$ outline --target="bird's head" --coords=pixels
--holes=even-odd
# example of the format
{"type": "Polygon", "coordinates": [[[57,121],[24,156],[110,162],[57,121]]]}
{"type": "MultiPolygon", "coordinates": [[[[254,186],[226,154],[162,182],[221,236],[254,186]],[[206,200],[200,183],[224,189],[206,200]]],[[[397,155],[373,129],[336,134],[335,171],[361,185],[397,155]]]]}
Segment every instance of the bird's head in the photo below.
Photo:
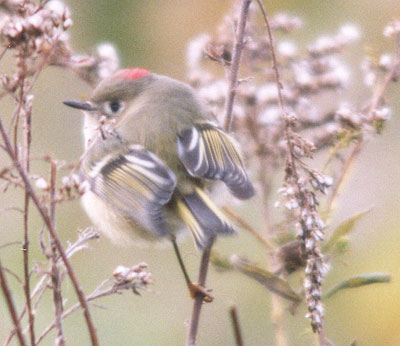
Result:
{"type": "Polygon", "coordinates": [[[137,97],[155,79],[155,75],[144,69],[136,68],[131,68],[118,71],[111,76],[101,81],[91,94],[89,100],[85,101],[63,101],[68,106],[83,110],[87,114],[97,117],[105,116],[106,118],[113,119],[120,117],[128,110],[137,97]]]}

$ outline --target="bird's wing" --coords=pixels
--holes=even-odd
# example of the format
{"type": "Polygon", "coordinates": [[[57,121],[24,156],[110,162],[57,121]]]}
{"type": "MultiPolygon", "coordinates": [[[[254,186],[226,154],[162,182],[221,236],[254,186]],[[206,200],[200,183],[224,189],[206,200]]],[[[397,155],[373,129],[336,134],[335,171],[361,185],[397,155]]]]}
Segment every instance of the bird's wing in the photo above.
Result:
{"type": "Polygon", "coordinates": [[[155,155],[139,145],[132,145],[126,154],[113,156],[111,155],[105,157],[93,166],[89,171],[85,172],[91,185],[91,190],[105,200],[107,204],[121,213],[127,218],[134,221],[146,229],[158,236],[164,236],[169,232],[166,228],[163,210],[163,206],[170,200],[176,185],[176,178],[173,172],[155,155]]]}
{"type": "Polygon", "coordinates": [[[182,131],[178,136],[178,152],[180,159],[190,174],[195,177],[199,177],[222,180],[228,187],[235,197],[242,199],[248,199],[254,195],[254,189],[246,173],[242,159],[232,139],[221,129],[209,123],[205,123],[182,131]]]}

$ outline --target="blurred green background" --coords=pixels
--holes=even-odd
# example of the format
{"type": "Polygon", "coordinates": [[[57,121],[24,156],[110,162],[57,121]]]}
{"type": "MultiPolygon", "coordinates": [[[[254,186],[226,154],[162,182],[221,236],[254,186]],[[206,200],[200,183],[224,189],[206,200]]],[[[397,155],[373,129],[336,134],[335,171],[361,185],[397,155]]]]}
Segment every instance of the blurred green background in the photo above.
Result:
{"type": "MultiPolygon", "coordinates": [[[[357,212],[373,207],[372,212],[359,222],[351,236],[350,251],[337,262],[327,276],[325,288],[329,288],[338,281],[359,273],[380,271],[392,273],[392,284],[370,286],[341,292],[326,303],[326,335],[338,345],[349,345],[355,339],[362,345],[400,345],[400,217],[398,211],[400,207],[400,132],[398,84],[390,90],[389,102],[394,114],[383,134],[367,144],[348,177],[332,222],[333,226],[357,212]]],[[[71,41],[76,51],[87,52],[103,41],[117,45],[123,66],[140,66],[185,81],[185,48],[190,39],[203,32],[212,34],[231,5],[231,0],[134,0],[69,0],[68,4],[73,14],[74,25],[71,30],[71,41]]],[[[91,250],[79,253],[72,260],[85,292],[90,292],[120,264],[130,266],[141,261],[147,262],[156,281],[149,291],[139,297],[127,292],[122,296],[109,297],[97,302],[104,308],[91,308],[102,345],[183,345],[192,304],[171,248],[119,248],[102,237],[98,242],[91,243],[91,250]]],[[[400,2],[396,0],[328,0],[282,1],[266,2],[268,13],[286,11],[302,18],[305,26],[292,37],[301,46],[324,34],[335,33],[341,25],[351,23],[359,27],[363,35],[361,42],[353,47],[346,56],[353,65],[350,92],[358,101],[367,98],[358,70],[360,59],[366,52],[376,57],[394,47],[381,35],[385,26],[392,18],[400,18],[400,2]]],[[[234,345],[228,309],[232,303],[237,305],[246,345],[274,345],[273,330],[270,318],[270,294],[258,284],[238,274],[221,274],[211,268],[208,281],[217,299],[211,304],[205,305],[200,324],[199,345],[234,345]]],[[[41,76],[35,88],[33,152],[36,156],[47,153],[62,160],[76,161],[82,151],[81,127],[82,123],[79,113],[63,106],[62,100],[75,99],[90,91],[86,85],[68,73],[56,68],[48,68],[41,76]]],[[[57,228],[64,242],[76,239],[76,230],[88,226],[89,221],[77,201],[63,204],[58,210],[57,228]]],[[[266,260],[265,250],[247,233],[242,232],[238,237],[218,241],[217,249],[225,254],[238,253],[264,264],[266,260]]],[[[303,305],[295,316],[286,315],[290,345],[310,345],[313,341],[308,322],[302,317],[306,311],[303,305]]],[[[78,312],[64,322],[68,345],[89,345],[88,336],[82,313],[78,312]]],[[[18,214],[1,214],[0,244],[22,239],[22,221],[18,214]]],[[[197,276],[199,256],[189,237],[182,243],[182,253],[193,277],[197,276]]],[[[0,250],[3,264],[22,274],[22,253],[11,247],[0,250]]],[[[37,236],[42,226],[36,212],[32,212],[32,261],[45,260],[38,248],[37,236]]],[[[52,320],[53,308],[50,294],[47,302],[38,312],[37,326],[38,332],[52,320]]],[[[0,312],[3,317],[0,326],[1,341],[7,335],[10,324],[1,299],[0,312]]],[[[0,199],[1,205],[13,205],[21,201],[21,196],[8,193],[0,199]]],[[[23,292],[10,277],[19,311],[23,303],[23,292]]],[[[68,281],[64,286],[64,294],[71,304],[76,298],[72,287],[68,281]]],[[[2,117],[9,117],[13,106],[2,100],[2,117]]],[[[257,216],[248,213],[245,217],[257,227],[257,216]]],[[[43,164],[36,161],[33,168],[45,173],[43,164]]],[[[2,61],[2,71],[7,69],[8,58],[2,61]]],[[[50,337],[42,345],[51,345],[54,338],[50,337]]],[[[0,159],[1,167],[5,165],[4,154],[0,159]]]]}

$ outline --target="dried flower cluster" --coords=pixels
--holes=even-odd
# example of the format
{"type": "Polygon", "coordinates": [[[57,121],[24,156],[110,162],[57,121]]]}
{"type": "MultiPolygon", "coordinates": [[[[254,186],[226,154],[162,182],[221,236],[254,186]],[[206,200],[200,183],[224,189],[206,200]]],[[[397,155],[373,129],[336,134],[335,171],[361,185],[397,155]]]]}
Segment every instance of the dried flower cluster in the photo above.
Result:
{"type": "Polygon", "coordinates": [[[132,289],[135,294],[139,294],[139,289],[142,289],[153,282],[151,273],[145,271],[147,268],[147,264],[143,262],[130,268],[123,266],[119,266],[114,270],[113,275],[116,281],[115,288],[119,290],[124,289],[132,289]]]}
{"type": "MultiPolygon", "coordinates": [[[[291,40],[283,40],[277,43],[277,53],[281,78],[284,82],[283,95],[286,106],[298,133],[304,131],[308,140],[300,139],[295,144],[298,157],[309,156],[313,153],[333,144],[340,126],[335,118],[335,110],[345,99],[345,94],[339,92],[345,89],[350,76],[349,68],[338,54],[352,45],[358,37],[358,31],[353,26],[345,26],[335,36],[319,39],[303,52],[291,40]],[[321,100],[332,94],[336,96],[332,105],[321,100]]],[[[253,12],[246,33],[246,44],[241,66],[242,76],[237,92],[237,101],[234,110],[234,130],[236,137],[242,142],[247,158],[268,154],[268,161],[272,161],[272,166],[279,165],[286,154],[286,146],[282,135],[283,125],[281,121],[277,89],[273,74],[270,47],[263,27],[253,12]]],[[[232,34],[232,17],[226,17],[216,36],[212,38],[206,35],[201,35],[190,43],[188,50],[189,79],[191,83],[208,102],[217,116],[222,114],[228,82],[223,74],[219,76],[211,71],[209,60],[218,61],[229,67],[233,47],[232,34]]],[[[301,19],[280,14],[271,19],[271,26],[276,34],[284,36],[301,26],[301,19]]]]}
{"type": "Polygon", "coordinates": [[[119,59],[115,49],[111,44],[101,44],[93,54],[89,55],[74,54],[69,44],[69,36],[66,31],[72,24],[70,11],[63,2],[57,0],[36,2],[32,0],[26,1],[10,0],[1,2],[0,10],[4,11],[0,17],[0,36],[6,49],[16,49],[16,64],[18,68],[17,73],[13,78],[3,80],[6,90],[14,90],[21,74],[26,78],[37,73],[47,64],[67,68],[92,85],[116,71],[119,65],[119,59]]]}
{"type": "Polygon", "coordinates": [[[70,13],[67,7],[61,1],[44,1],[38,4],[33,1],[27,1],[11,0],[2,2],[1,7],[5,10],[0,17],[0,31],[1,39],[5,41],[6,46],[17,50],[17,66],[22,69],[25,75],[33,75],[38,67],[52,54],[57,45],[67,40],[68,36],[65,31],[72,25],[72,21],[70,13]]]}
{"type": "MultiPolygon", "coordinates": [[[[345,164],[333,165],[334,159],[342,149],[347,148],[355,143],[356,153],[364,138],[375,132],[379,132],[390,115],[390,109],[383,103],[382,95],[377,95],[372,103],[361,109],[351,103],[346,92],[351,82],[351,69],[343,55],[344,51],[350,49],[360,37],[358,29],[351,25],[342,26],[335,35],[320,37],[303,50],[285,36],[301,27],[302,23],[299,18],[280,13],[270,19],[270,26],[278,41],[274,43],[280,79],[277,83],[271,47],[265,28],[253,6],[248,20],[244,41],[245,45],[241,66],[241,77],[236,93],[237,101],[233,109],[234,115],[233,127],[236,138],[240,141],[254,176],[258,181],[264,206],[264,214],[268,215],[269,201],[273,177],[284,167],[285,174],[283,186],[278,190],[283,199],[274,205],[282,205],[292,215],[284,214],[286,226],[282,228],[282,222],[275,228],[267,218],[265,227],[269,240],[279,239],[282,235],[290,240],[294,230],[300,246],[295,245],[291,242],[283,244],[273,257],[281,260],[297,258],[293,263],[279,263],[277,272],[286,267],[288,273],[305,264],[304,291],[313,330],[320,333],[323,325],[322,282],[330,266],[324,262],[321,247],[324,240],[326,225],[319,213],[320,198],[318,194],[327,195],[326,210],[329,214],[344,172],[349,167],[345,164]],[[315,153],[326,154],[322,149],[333,148],[324,169],[328,169],[333,178],[308,166],[315,153]],[[280,104],[279,83],[283,84],[281,91],[284,110],[280,104]],[[329,194],[329,189],[333,184],[334,190],[329,194]],[[301,256],[293,252],[301,250],[301,256]]],[[[237,24],[236,17],[227,16],[215,36],[202,35],[193,40],[188,46],[187,57],[190,82],[207,102],[221,123],[228,86],[226,76],[215,71],[215,62],[219,63],[226,71],[230,68],[235,42],[234,29],[237,24]]],[[[399,70],[394,71],[394,66],[399,63],[399,59],[387,53],[381,57],[378,64],[364,61],[362,68],[370,86],[380,82],[379,72],[394,72],[389,81],[396,80],[399,70]]],[[[400,24],[395,20],[385,30],[385,36],[399,38],[400,24]]]]}
{"type": "MultiPolygon", "coordinates": [[[[121,277],[116,278],[117,282],[107,291],[98,296],[92,295],[86,297],[69,261],[73,254],[88,247],[88,241],[99,237],[98,232],[90,228],[79,233],[78,240],[64,248],[56,232],[56,207],[59,203],[80,197],[87,189],[87,183],[81,181],[75,173],[77,166],[73,164],[73,171],[63,178],[60,186],[58,186],[56,176],[61,169],[69,170],[72,166],[47,156],[42,159],[52,168],[49,178],[31,172],[32,106],[34,99],[32,90],[42,70],[50,65],[56,65],[73,72],[80,78],[92,85],[113,73],[119,67],[119,60],[113,45],[102,43],[92,55],[78,55],[70,48],[67,30],[72,24],[71,14],[68,8],[63,2],[56,0],[0,0],[0,43],[3,47],[0,58],[12,54],[14,58],[11,71],[0,76],[2,90],[0,98],[8,98],[15,103],[15,110],[9,118],[1,117],[0,122],[1,143],[0,148],[10,158],[10,163],[0,170],[1,190],[5,194],[12,188],[22,191],[25,196],[23,207],[6,206],[1,212],[18,211],[23,217],[23,241],[22,246],[24,277],[18,279],[24,291],[26,303],[19,316],[10,295],[6,299],[13,322],[13,328],[4,344],[9,345],[15,334],[21,346],[25,344],[21,319],[26,313],[28,324],[25,332],[32,345],[36,345],[54,328],[56,329],[55,344],[64,346],[63,319],[76,310],[82,307],[92,344],[98,345],[97,335],[88,306],[88,301],[107,295],[116,293],[125,288],[132,288],[135,293],[151,282],[151,275],[145,271],[142,264],[129,270],[129,274],[123,283],[121,277]],[[40,235],[40,248],[48,262],[40,265],[34,264],[33,270],[39,277],[38,283],[31,290],[30,246],[30,205],[37,209],[49,233],[42,231],[40,235]],[[35,316],[44,294],[48,289],[52,289],[55,311],[55,321],[37,338],[35,323],[35,316]],[[62,295],[62,282],[68,275],[71,280],[79,302],[68,309],[62,295]]],[[[3,280],[3,292],[9,292],[7,282],[3,280]]],[[[7,269],[0,265],[1,278],[7,269]]]]}

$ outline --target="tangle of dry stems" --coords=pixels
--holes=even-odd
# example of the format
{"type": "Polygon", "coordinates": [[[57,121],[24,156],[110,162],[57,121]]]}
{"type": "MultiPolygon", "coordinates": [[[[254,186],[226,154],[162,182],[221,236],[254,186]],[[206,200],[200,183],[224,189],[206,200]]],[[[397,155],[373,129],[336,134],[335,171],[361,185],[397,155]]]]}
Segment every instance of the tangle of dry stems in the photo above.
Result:
{"type": "MultiPolygon", "coordinates": [[[[234,211],[224,208],[239,225],[253,233],[267,249],[271,263],[268,268],[271,272],[258,268],[250,261],[243,262],[237,255],[230,266],[239,270],[238,263],[246,263],[245,275],[255,278],[274,294],[275,311],[282,315],[275,321],[277,345],[287,344],[281,298],[297,302],[302,299],[306,302],[313,330],[320,334],[319,343],[323,345],[328,343],[323,332],[324,313],[321,299],[323,280],[332,262],[332,256],[323,256],[322,246],[327,226],[319,212],[320,205],[324,206],[325,215],[331,214],[345,176],[366,141],[375,133],[380,133],[390,114],[385,98],[389,85],[398,79],[400,71],[400,23],[395,20],[386,27],[384,35],[396,41],[396,54],[382,56],[376,64],[367,59],[362,65],[366,86],[374,89],[370,102],[360,109],[340,92],[348,88],[349,68],[339,56],[357,41],[359,34],[354,26],[343,26],[336,35],[318,39],[302,51],[285,37],[302,26],[301,20],[297,17],[279,14],[269,18],[261,1],[242,0],[234,10],[234,15],[226,18],[214,37],[203,35],[192,41],[188,49],[189,80],[227,129],[233,132],[242,145],[245,157],[259,188],[264,223],[261,230],[253,227],[234,211]],[[283,198],[276,204],[284,207],[280,223],[274,223],[270,215],[272,183],[283,169],[284,180],[279,192],[283,198]],[[297,269],[304,269],[304,298],[296,293],[285,279],[297,269]],[[331,148],[323,173],[310,167],[313,155],[326,155],[326,148],[331,148]],[[220,76],[207,67],[216,63],[221,64],[227,76],[220,76]],[[335,95],[335,101],[323,102],[327,95],[335,95]],[[344,156],[343,163],[336,162],[344,156]]],[[[115,283],[105,289],[103,284],[91,294],[85,295],[69,260],[72,255],[86,247],[88,241],[99,236],[92,230],[83,231],[77,241],[65,250],[56,230],[56,206],[64,201],[77,198],[88,189],[75,173],[81,161],[74,165],[70,174],[62,179],[62,186],[57,188],[56,177],[58,171],[69,167],[50,157],[43,158],[50,166],[50,179],[30,173],[31,157],[33,88],[42,71],[49,65],[58,66],[72,72],[92,86],[115,71],[119,65],[118,57],[111,45],[102,45],[91,55],[76,55],[71,48],[67,31],[73,23],[68,9],[61,1],[3,0],[0,4],[0,35],[3,48],[0,60],[7,54],[15,54],[14,72],[0,76],[3,88],[0,98],[8,98],[15,103],[15,109],[6,125],[4,117],[0,118],[1,150],[9,156],[9,165],[1,169],[2,190],[5,194],[11,187],[24,192],[24,207],[6,207],[4,211],[16,211],[23,214],[23,287],[26,305],[18,315],[5,274],[11,272],[0,264],[0,282],[13,324],[13,329],[6,341],[7,346],[16,334],[21,345],[26,345],[25,334],[29,336],[30,344],[37,345],[55,328],[57,345],[65,344],[62,321],[79,308],[83,310],[92,345],[99,345],[96,329],[89,310],[89,302],[131,288],[135,293],[152,282],[143,264],[130,268],[119,267],[114,274],[115,283]],[[31,284],[29,221],[32,206],[37,209],[49,233],[49,242],[41,236],[41,245],[50,265],[32,291],[31,284]],[[45,292],[51,285],[56,319],[37,337],[35,331],[35,312],[45,292]],[[79,302],[65,310],[60,286],[67,275],[72,280],[79,302]],[[22,328],[22,319],[26,313],[28,317],[27,328],[22,328]]],[[[187,345],[195,345],[203,298],[198,295],[195,299],[187,339],[187,345]]],[[[203,252],[198,283],[204,286],[212,247],[203,252]]],[[[237,343],[242,342],[236,310],[234,320],[237,343]]]]}

